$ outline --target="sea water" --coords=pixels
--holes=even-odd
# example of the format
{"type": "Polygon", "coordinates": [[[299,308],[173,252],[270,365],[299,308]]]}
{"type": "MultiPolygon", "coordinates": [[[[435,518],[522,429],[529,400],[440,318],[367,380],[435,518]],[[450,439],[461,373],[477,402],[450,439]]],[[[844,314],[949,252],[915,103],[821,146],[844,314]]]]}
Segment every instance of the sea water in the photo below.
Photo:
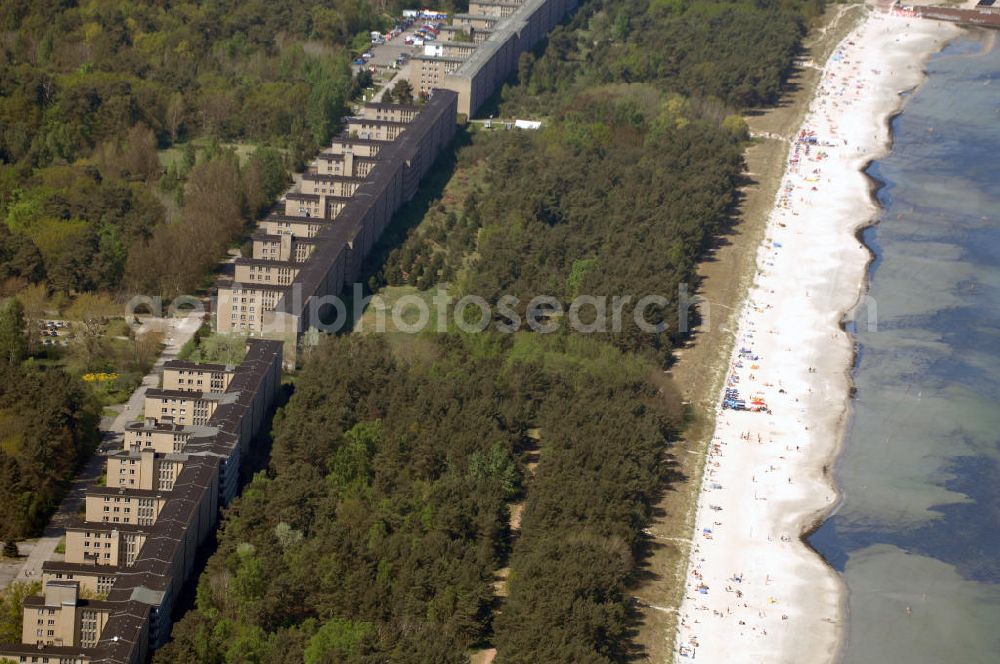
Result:
{"type": "Polygon", "coordinates": [[[876,257],[869,271],[870,293],[851,330],[859,352],[852,375],[857,389],[834,477],[844,497],[837,511],[809,541],[842,576],[847,588],[844,657],[849,664],[1000,663],[1000,49],[992,44],[995,34],[972,32],[951,43],[927,63],[927,80],[915,91],[893,123],[894,141],[890,155],[872,165],[868,173],[882,185],[877,194],[882,210],[878,224],[862,234],[876,257]]]}

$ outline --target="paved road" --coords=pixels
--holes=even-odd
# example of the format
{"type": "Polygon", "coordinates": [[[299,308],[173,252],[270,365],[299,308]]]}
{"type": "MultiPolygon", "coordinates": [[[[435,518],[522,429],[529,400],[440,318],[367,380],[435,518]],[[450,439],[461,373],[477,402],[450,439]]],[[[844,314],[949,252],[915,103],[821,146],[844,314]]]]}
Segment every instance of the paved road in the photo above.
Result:
{"type": "Polygon", "coordinates": [[[164,363],[175,358],[184,344],[191,339],[202,323],[204,313],[191,314],[184,318],[176,318],[168,320],[164,338],[165,348],[149,373],[144,377],[142,385],[135,390],[120,413],[107,430],[120,438],[126,425],[135,419],[142,418],[146,388],[158,386],[164,363]]]}
{"type": "MultiPolygon", "coordinates": [[[[14,578],[21,581],[29,581],[41,578],[42,563],[60,556],[54,551],[65,532],[65,524],[83,508],[86,488],[99,479],[104,470],[106,456],[122,448],[123,431],[127,424],[142,417],[145,393],[148,387],[158,387],[164,362],[175,358],[180,349],[195,333],[201,325],[204,313],[193,313],[183,318],[161,319],[144,322],[140,330],[149,326],[164,330],[164,349],[151,370],[144,378],[142,384],[135,390],[116,417],[102,417],[100,424],[101,441],[98,451],[89,459],[73,482],[68,493],[38,540],[34,544],[14,578]]],[[[0,588],[6,587],[12,579],[6,578],[0,580],[0,588]]]]}
{"type": "Polygon", "coordinates": [[[378,92],[374,96],[372,100],[375,103],[381,103],[387,91],[391,89],[395,85],[395,81],[398,79],[402,80],[403,76],[399,71],[393,74],[392,78],[388,79],[378,92]]]}

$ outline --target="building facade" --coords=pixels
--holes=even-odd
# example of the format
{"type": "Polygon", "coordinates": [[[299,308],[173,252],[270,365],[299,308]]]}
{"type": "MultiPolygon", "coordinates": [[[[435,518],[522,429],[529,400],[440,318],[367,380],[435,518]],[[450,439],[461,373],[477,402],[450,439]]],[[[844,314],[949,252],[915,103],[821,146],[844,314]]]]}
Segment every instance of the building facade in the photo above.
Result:
{"type": "Polygon", "coordinates": [[[458,112],[471,118],[516,70],[521,54],[532,50],[566,14],[576,8],[578,0],[470,0],[468,13],[455,14],[451,25],[440,30],[444,42],[428,45],[423,55],[412,59],[405,73],[415,91],[426,92],[434,88],[445,88],[458,93],[458,112]]]}
{"type": "Polygon", "coordinates": [[[267,419],[281,382],[282,345],[279,341],[249,340],[243,361],[234,366],[171,361],[164,366],[163,382],[172,389],[149,390],[160,394],[147,400],[144,421],[127,427],[122,450],[108,458],[105,484],[87,489],[84,514],[66,525],[65,560],[43,563],[43,595],[25,598],[21,644],[0,644],[0,657],[20,662],[55,663],[145,664],[151,650],[168,639],[175,600],[195,568],[198,550],[217,524],[219,507],[236,497],[240,462],[267,419]],[[173,395],[189,404],[212,402],[215,407],[204,424],[189,424],[162,412],[162,394],[173,395]]]}
{"type": "Polygon", "coordinates": [[[91,648],[95,646],[101,631],[109,618],[114,606],[106,601],[82,599],[78,582],[53,580],[44,584],[43,595],[30,597],[25,599],[22,629],[22,643],[40,646],[78,646],[82,648],[91,648]]]}

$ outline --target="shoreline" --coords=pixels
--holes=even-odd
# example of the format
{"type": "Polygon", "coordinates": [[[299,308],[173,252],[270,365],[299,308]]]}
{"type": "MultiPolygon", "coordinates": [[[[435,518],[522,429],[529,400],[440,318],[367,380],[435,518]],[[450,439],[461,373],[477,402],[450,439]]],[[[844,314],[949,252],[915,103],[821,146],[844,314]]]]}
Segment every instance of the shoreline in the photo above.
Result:
{"type": "Polygon", "coordinates": [[[742,303],[727,388],[738,392],[729,397],[763,412],[719,409],[702,479],[675,644],[675,662],[700,657],[709,661],[788,662],[834,661],[842,657],[846,634],[842,627],[849,608],[844,580],[804,540],[841,503],[831,467],[839,455],[849,414],[856,348],[844,325],[844,317],[865,304],[870,263],[876,257],[861,240],[861,232],[878,221],[878,206],[868,166],[892,149],[891,123],[906,102],[905,94],[925,81],[924,62],[961,29],[931,21],[887,16],[874,9],[841,43],[826,63],[797,141],[789,150],[784,177],[757,254],[757,274],[742,303]]]}

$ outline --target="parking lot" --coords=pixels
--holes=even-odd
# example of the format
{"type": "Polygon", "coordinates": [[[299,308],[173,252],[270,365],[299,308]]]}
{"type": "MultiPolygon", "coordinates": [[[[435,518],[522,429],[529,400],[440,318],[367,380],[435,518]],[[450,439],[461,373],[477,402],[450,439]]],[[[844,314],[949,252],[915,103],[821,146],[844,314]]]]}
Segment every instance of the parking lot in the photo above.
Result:
{"type": "Polygon", "coordinates": [[[378,71],[382,71],[387,68],[392,68],[401,54],[405,53],[412,56],[423,52],[423,48],[404,44],[404,39],[413,35],[415,29],[411,28],[391,40],[379,45],[373,45],[369,51],[373,57],[368,61],[368,65],[376,67],[378,71]]]}
{"type": "MultiPolygon", "coordinates": [[[[368,51],[372,57],[362,65],[356,63],[352,65],[355,74],[363,68],[374,69],[373,73],[384,73],[404,69],[407,64],[397,64],[401,55],[406,54],[412,56],[423,53],[423,46],[406,45],[406,39],[416,37],[418,31],[425,24],[433,22],[422,19],[417,19],[402,32],[380,44],[373,44],[368,51]]],[[[436,24],[440,21],[432,21],[436,24]]]]}
{"type": "Polygon", "coordinates": [[[40,343],[44,346],[53,346],[58,345],[67,346],[75,336],[72,330],[72,322],[60,320],[43,320],[38,322],[38,334],[40,339],[40,343]]]}

